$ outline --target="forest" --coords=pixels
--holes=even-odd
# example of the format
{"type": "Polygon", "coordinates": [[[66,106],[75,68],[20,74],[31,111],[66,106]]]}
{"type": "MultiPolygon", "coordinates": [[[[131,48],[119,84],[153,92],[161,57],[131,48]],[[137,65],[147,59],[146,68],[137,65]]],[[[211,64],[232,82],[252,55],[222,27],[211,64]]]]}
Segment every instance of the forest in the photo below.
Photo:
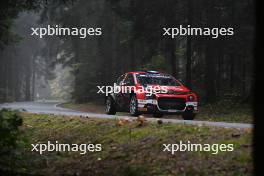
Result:
{"type": "MultiPolygon", "coordinates": [[[[78,103],[100,100],[101,95],[96,94],[98,85],[110,85],[123,73],[136,70],[156,70],[168,73],[174,76],[199,95],[199,102],[204,103],[213,103],[228,98],[239,103],[250,103],[252,99],[252,92],[254,88],[253,60],[253,46],[255,29],[254,18],[254,2],[250,0],[189,0],[185,1],[175,0],[84,0],[57,0],[53,1],[45,0],[32,1],[26,0],[9,0],[0,2],[0,102],[15,101],[28,101],[36,99],[39,89],[51,80],[56,80],[56,86],[53,81],[53,86],[69,93],[72,100],[78,103]],[[59,25],[65,27],[87,27],[102,28],[102,35],[81,39],[75,36],[46,36],[41,39],[30,35],[30,27],[37,27],[46,26],[59,25]],[[173,38],[163,35],[163,28],[169,28],[178,27],[179,25],[186,26],[216,28],[233,28],[234,36],[220,36],[216,38],[205,36],[177,36],[173,38]],[[59,79],[55,72],[57,65],[61,66],[59,79]]],[[[65,98],[66,94],[62,94],[60,98],[65,98]]]]}
{"type": "MultiPolygon", "coordinates": [[[[255,21],[255,12],[256,6],[253,0],[100,0],[0,0],[0,175],[100,175],[135,176],[158,175],[252,175],[255,170],[253,160],[256,156],[255,138],[256,125],[264,124],[252,120],[259,120],[253,112],[253,99],[255,88],[255,58],[254,49],[262,50],[262,46],[255,48],[255,21]],[[134,95],[128,98],[130,114],[138,117],[129,116],[124,112],[107,113],[107,104],[111,110],[115,104],[104,102],[105,94],[98,94],[98,87],[113,85],[120,75],[127,72],[141,70],[157,71],[171,74],[198,96],[197,118],[184,118],[186,112],[192,113],[197,104],[196,99],[186,88],[182,117],[177,114],[150,117],[150,114],[137,114],[135,108],[139,109],[138,102],[134,95]],[[208,144],[218,151],[222,145],[230,144],[234,147],[232,151],[222,150],[216,155],[204,150],[184,151],[179,150],[174,154],[164,151],[163,146],[174,146],[182,142],[186,144],[208,144]],[[82,155],[70,150],[50,150],[46,148],[50,142],[54,144],[81,144],[100,144],[104,149],[100,152],[92,152],[82,155]],[[69,35],[41,35],[41,29],[52,28],[76,29],[69,35]],[[46,147],[44,155],[33,150],[32,146],[41,145],[46,147]],[[88,34],[75,35],[76,32],[82,33],[84,28],[89,29],[88,34]],[[188,34],[180,35],[179,28],[185,28],[188,34]],[[130,111],[134,101],[134,113],[130,111]]],[[[147,107],[151,100],[145,97],[147,107]]],[[[258,103],[259,109],[263,109],[262,103],[258,103]]],[[[263,34],[260,29],[257,34],[263,34]]]]}

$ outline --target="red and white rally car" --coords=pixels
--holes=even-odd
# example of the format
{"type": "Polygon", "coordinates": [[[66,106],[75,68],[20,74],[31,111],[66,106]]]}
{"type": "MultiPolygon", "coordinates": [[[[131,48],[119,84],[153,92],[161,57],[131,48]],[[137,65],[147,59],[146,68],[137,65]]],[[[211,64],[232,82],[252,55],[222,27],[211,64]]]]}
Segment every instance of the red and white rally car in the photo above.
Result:
{"type": "Polygon", "coordinates": [[[192,120],[195,116],[198,111],[197,107],[198,103],[197,95],[184,86],[180,82],[170,75],[154,71],[136,71],[134,72],[129,72],[122,75],[118,78],[114,85],[113,91],[107,95],[105,99],[106,109],[106,113],[112,115],[116,114],[117,111],[129,111],[131,115],[136,116],[142,114],[151,113],[155,117],[161,117],[165,114],[178,114],[182,115],[183,119],[188,120],[192,120]]]}

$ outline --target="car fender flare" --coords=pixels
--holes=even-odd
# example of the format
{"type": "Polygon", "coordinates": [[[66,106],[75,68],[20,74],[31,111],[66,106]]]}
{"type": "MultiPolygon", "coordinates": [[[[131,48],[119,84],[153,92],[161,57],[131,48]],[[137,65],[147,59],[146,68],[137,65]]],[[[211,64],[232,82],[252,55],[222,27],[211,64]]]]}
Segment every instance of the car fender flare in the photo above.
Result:
{"type": "Polygon", "coordinates": [[[116,102],[115,97],[114,96],[110,94],[111,95],[105,96],[105,100],[104,100],[106,104],[106,102],[107,98],[110,97],[114,102],[115,104],[116,102]]]}

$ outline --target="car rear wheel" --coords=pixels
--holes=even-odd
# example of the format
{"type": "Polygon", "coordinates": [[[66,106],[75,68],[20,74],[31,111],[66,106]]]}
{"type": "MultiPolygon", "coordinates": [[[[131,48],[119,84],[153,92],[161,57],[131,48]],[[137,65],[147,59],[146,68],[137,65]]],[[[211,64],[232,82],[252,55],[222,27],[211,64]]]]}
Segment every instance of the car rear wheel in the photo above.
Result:
{"type": "Polygon", "coordinates": [[[132,95],[130,100],[129,109],[131,115],[134,116],[138,116],[139,115],[138,108],[138,104],[137,100],[136,95],[132,95]]]}
{"type": "Polygon", "coordinates": [[[105,106],[106,110],[105,108],[106,114],[111,115],[115,115],[116,114],[116,110],[113,99],[111,97],[107,97],[106,102],[106,106],[105,104],[106,108],[105,106]]]}

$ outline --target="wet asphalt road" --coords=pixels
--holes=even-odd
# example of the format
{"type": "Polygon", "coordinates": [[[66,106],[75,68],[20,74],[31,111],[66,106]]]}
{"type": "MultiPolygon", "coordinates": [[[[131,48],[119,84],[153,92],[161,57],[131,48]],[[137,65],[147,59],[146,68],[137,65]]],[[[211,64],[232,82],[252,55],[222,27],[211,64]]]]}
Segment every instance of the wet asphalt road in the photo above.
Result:
{"type": "MultiPolygon", "coordinates": [[[[121,115],[120,116],[92,113],[82,112],[68,109],[59,107],[57,105],[62,102],[56,101],[49,101],[43,102],[37,101],[39,102],[20,102],[8,103],[0,104],[0,109],[5,108],[15,109],[17,110],[26,111],[31,113],[44,114],[52,114],[56,115],[73,116],[84,116],[92,118],[118,118],[135,119],[136,117],[127,116],[121,115]]],[[[204,126],[202,125],[209,126],[219,127],[230,128],[239,128],[237,129],[253,128],[253,124],[239,123],[215,122],[207,121],[186,120],[170,119],[166,119],[162,118],[163,123],[173,123],[184,124],[193,125],[204,126]]],[[[155,118],[147,118],[147,121],[155,122],[159,119],[155,118]]]]}

